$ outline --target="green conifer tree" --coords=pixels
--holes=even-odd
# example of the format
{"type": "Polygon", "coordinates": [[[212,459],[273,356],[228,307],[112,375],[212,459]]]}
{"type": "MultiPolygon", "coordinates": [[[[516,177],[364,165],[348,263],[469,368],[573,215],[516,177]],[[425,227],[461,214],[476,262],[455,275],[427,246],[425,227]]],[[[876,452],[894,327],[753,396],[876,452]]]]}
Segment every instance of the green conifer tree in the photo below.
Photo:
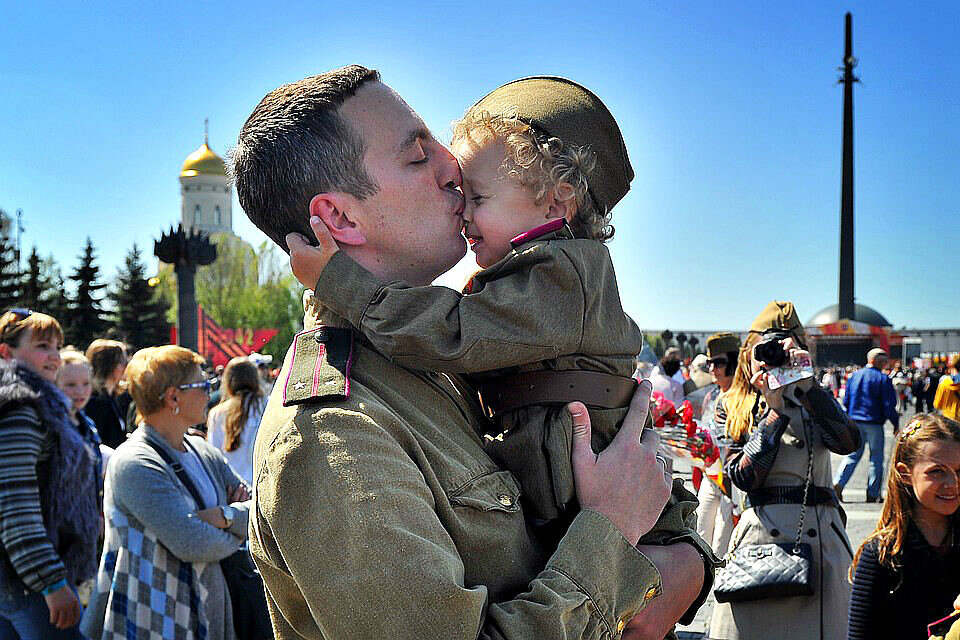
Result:
{"type": "Polygon", "coordinates": [[[98,293],[107,286],[100,281],[99,266],[95,264],[96,257],[94,247],[89,236],[80,257],[80,263],[68,278],[74,283],[75,293],[69,300],[69,321],[64,323],[64,328],[67,335],[67,341],[82,350],[94,339],[102,336],[108,326],[98,293]]]}
{"type": "Polygon", "coordinates": [[[109,296],[115,305],[114,320],[119,336],[137,349],[149,346],[154,346],[169,343],[170,327],[166,319],[166,314],[169,304],[158,289],[150,286],[140,250],[135,243],[126,257],[124,266],[120,269],[109,296]]]}
{"type": "Polygon", "coordinates": [[[16,251],[11,234],[13,222],[11,217],[0,209],[0,313],[19,305],[20,277],[18,270],[16,251]]]}
{"type": "Polygon", "coordinates": [[[20,295],[20,306],[29,309],[46,312],[42,307],[41,300],[47,288],[42,269],[41,259],[37,252],[36,246],[34,246],[28,259],[27,263],[27,267],[23,274],[20,295]]]}

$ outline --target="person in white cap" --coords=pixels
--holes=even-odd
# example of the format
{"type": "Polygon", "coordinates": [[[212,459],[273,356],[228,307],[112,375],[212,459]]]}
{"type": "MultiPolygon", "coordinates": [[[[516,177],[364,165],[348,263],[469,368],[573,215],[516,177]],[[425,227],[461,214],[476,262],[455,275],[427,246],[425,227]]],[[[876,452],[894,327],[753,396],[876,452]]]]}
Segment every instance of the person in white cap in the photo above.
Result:
{"type": "Polygon", "coordinates": [[[870,447],[870,469],[866,497],[868,503],[882,502],[881,489],[883,478],[884,454],[884,424],[888,420],[893,424],[895,432],[899,430],[899,415],[897,411],[897,396],[889,377],[882,371],[888,360],[888,354],[883,348],[873,348],[867,354],[867,366],[852,374],[847,383],[843,403],[850,418],[856,422],[862,434],[860,448],[844,458],[834,477],[835,490],[841,501],[843,489],[851,477],[864,452],[864,444],[870,447]]]}

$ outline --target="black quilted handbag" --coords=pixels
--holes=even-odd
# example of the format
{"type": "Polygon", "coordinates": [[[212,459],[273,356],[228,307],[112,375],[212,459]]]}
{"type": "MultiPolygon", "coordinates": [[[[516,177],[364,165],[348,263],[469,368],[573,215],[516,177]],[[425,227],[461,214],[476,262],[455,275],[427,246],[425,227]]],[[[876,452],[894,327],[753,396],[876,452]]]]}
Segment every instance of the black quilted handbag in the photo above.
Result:
{"type": "Polygon", "coordinates": [[[718,570],[715,577],[714,594],[718,602],[737,602],[779,597],[814,595],[814,566],[812,560],[812,549],[809,543],[767,543],[769,544],[747,545],[739,548],[727,558],[726,566],[718,570]]]}
{"type": "MultiPolygon", "coordinates": [[[[803,496],[803,503],[795,543],[771,543],[737,546],[727,555],[725,567],[717,570],[714,583],[714,594],[717,602],[741,602],[772,598],[814,595],[815,575],[811,544],[800,542],[802,533],[808,496],[812,477],[813,455],[812,446],[808,446],[808,465],[803,496]]],[[[805,438],[811,443],[804,421],[805,438]]]]}

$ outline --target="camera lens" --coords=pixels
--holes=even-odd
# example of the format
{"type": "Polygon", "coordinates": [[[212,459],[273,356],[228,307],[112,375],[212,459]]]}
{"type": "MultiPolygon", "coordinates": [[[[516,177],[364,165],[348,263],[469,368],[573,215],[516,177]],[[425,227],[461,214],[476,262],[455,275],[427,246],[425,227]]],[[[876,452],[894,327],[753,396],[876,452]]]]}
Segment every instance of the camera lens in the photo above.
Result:
{"type": "Polygon", "coordinates": [[[774,337],[758,343],[754,351],[755,358],[770,367],[778,367],[783,365],[786,360],[786,354],[778,337],[774,337]]]}

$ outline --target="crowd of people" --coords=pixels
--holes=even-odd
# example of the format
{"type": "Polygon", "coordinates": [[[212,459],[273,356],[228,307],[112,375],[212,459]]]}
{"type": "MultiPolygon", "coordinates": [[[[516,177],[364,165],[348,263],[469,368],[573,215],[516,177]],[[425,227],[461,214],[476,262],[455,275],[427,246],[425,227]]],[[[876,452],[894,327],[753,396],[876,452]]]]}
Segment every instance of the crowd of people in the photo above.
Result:
{"type": "MultiPolygon", "coordinates": [[[[793,388],[800,398],[775,398],[758,373],[751,347],[759,341],[771,313],[781,313],[775,325],[792,333],[791,346],[802,345],[803,329],[793,312],[775,303],[755,321],[743,346],[734,334],[716,334],[707,340],[707,369],[712,375],[711,383],[691,385],[696,363],[681,364],[677,349],[668,349],[655,369],[645,368],[656,387],[678,404],[686,398],[696,403],[698,415],[724,447],[726,483],[720,486],[693,470],[699,484],[698,531],[722,556],[735,557],[738,549],[762,543],[794,540],[798,519],[803,524],[797,539],[815,543],[813,557],[818,583],[812,595],[727,603],[721,595],[709,626],[708,638],[762,638],[777,620],[789,623],[777,637],[844,637],[852,639],[926,637],[927,625],[947,616],[960,602],[960,550],[955,543],[960,469],[960,425],[955,421],[960,355],[954,355],[941,370],[897,367],[882,348],[873,348],[866,355],[867,365],[821,369],[793,388]],[[885,503],[874,530],[856,551],[847,540],[842,509],[843,491],[866,448],[870,449],[870,467],[865,502],[885,503]],[[913,407],[906,380],[920,380],[931,405],[913,407]],[[885,429],[888,421],[896,438],[889,462],[884,464],[885,429]],[[843,456],[833,473],[827,450],[843,456]],[[916,414],[901,428],[901,413],[916,414]]],[[[940,625],[950,629],[952,615],[940,625]]]]}
{"type": "Polygon", "coordinates": [[[187,637],[202,628],[204,638],[235,639],[234,608],[221,562],[246,549],[253,447],[269,384],[260,372],[264,357],[232,359],[225,368],[222,401],[207,414],[216,381],[202,356],[174,345],[142,349],[128,359],[127,348],[120,342],[98,338],[84,352],[64,346],[61,324],[49,315],[15,308],[0,316],[0,549],[0,639],[187,637]]]}

